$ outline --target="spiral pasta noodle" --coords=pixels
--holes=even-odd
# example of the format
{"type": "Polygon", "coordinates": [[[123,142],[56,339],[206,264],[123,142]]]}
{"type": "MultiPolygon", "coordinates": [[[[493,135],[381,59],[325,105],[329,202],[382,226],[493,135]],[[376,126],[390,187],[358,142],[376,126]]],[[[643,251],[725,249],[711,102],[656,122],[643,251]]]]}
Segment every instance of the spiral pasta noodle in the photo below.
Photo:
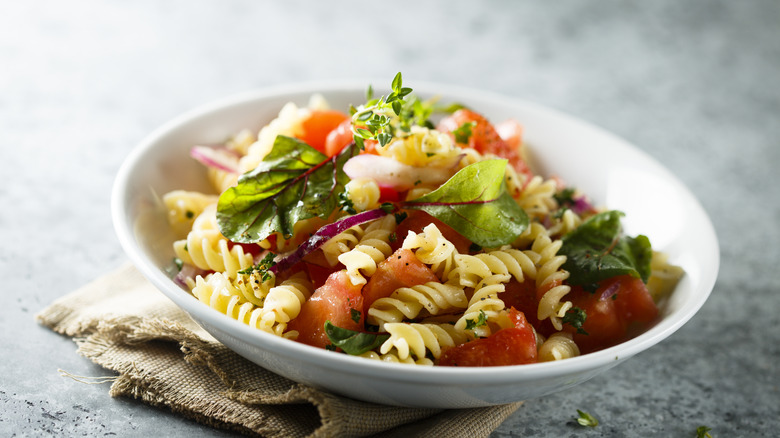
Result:
{"type": "Polygon", "coordinates": [[[651,263],[651,273],[647,283],[647,287],[648,291],[654,300],[660,300],[666,298],[672,292],[685,272],[678,266],[673,265],[668,262],[668,257],[665,253],[653,252],[651,263]]]}
{"type": "Polygon", "coordinates": [[[467,335],[453,329],[451,325],[447,324],[394,323],[387,323],[384,329],[391,335],[380,347],[380,354],[387,354],[394,350],[401,361],[413,357],[420,359],[425,358],[429,351],[433,358],[439,358],[442,352],[442,348],[449,348],[464,343],[469,339],[467,335]]]}
{"type": "Polygon", "coordinates": [[[356,225],[335,236],[322,245],[321,249],[326,259],[330,266],[334,266],[339,263],[338,257],[343,254],[353,249],[359,242],[364,233],[363,228],[358,225],[356,225]]]}
{"type": "Polygon", "coordinates": [[[229,172],[220,169],[212,168],[207,168],[207,177],[212,186],[217,192],[221,193],[237,184],[239,173],[229,172]]]}
{"type": "Polygon", "coordinates": [[[557,190],[557,183],[552,179],[545,180],[540,176],[537,175],[532,177],[525,186],[517,200],[518,205],[525,210],[529,217],[533,219],[542,220],[551,214],[550,213],[558,208],[558,204],[554,197],[557,190]]]}
{"type": "Polygon", "coordinates": [[[536,264],[541,257],[532,251],[522,251],[512,248],[506,248],[498,250],[472,255],[459,254],[454,256],[455,262],[455,268],[449,273],[449,281],[453,281],[464,287],[474,287],[482,280],[491,276],[501,276],[503,282],[507,282],[513,277],[519,282],[524,282],[526,277],[534,280],[537,276],[537,269],[536,264]]]}
{"type": "Polygon", "coordinates": [[[454,309],[465,309],[468,303],[465,293],[462,288],[454,285],[431,282],[411,287],[398,288],[390,296],[376,300],[368,310],[368,322],[379,326],[381,330],[388,322],[399,322],[405,319],[414,320],[424,312],[430,315],[438,315],[454,309]]]}
{"type": "Polygon", "coordinates": [[[345,190],[350,200],[352,201],[354,209],[359,212],[378,207],[381,193],[378,185],[375,180],[368,178],[356,178],[347,183],[345,187],[345,190]]]}
{"type": "Polygon", "coordinates": [[[377,147],[377,153],[381,156],[392,158],[399,162],[412,166],[421,167],[453,164],[459,153],[459,149],[453,143],[448,135],[435,130],[414,126],[408,135],[395,139],[384,147],[377,147]]]}
{"type": "Polygon", "coordinates": [[[193,191],[175,190],[165,194],[162,199],[168,213],[167,218],[171,227],[177,235],[185,235],[190,230],[195,219],[203,212],[205,208],[217,202],[218,198],[216,195],[209,195],[193,191]]]}
{"type": "Polygon", "coordinates": [[[234,279],[240,270],[245,270],[253,266],[254,258],[252,254],[244,252],[244,248],[240,245],[235,245],[230,248],[227,239],[222,236],[218,229],[216,221],[216,204],[211,204],[196,218],[186,239],[177,241],[173,245],[176,256],[184,262],[202,269],[226,273],[229,278],[234,279]]]}
{"type": "Polygon", "coordinates": [[[432,270],[440,280],[446,280],[449,276],[455,266],[455,257],[458,253],[454,245],[443,236],[441,232],[435,224],[429,224],[423,228],[422,233],[417,233],[410,231],[403,241],[402,248],[414,250],[416,257],[422,262],[430,266],[432,270]]]}
{"type": "Polygon", "coordinates": [[[365,232],[356,246],[351,250],[338,256],[338,259],[345,267],[350,280],[354,285],[365,284],[367,281],[365,277],[371,276],[376,270],[378,263],[384,260],[392,253],[392,249],[389,243],[390,234],[394,232],[396,224],[395,219],[391,214],[384,217],[373,222],[366,227],[365,232]]]}
{"type": "Polygon", "coordinates": [[[541,224],[532,223],[528,230],[528,234],[534,237],[531,250],[540,255],[537,265],[538,269],[536,280],[537,289],[547,288],[547,290],[539,301],[537,317],[540,321],[548,317],[556,330],[562,330],[561,319],[572,306],[571,302],[561,300],[572,289],[563,282],[568,278],[569,273],[560,267],[567,261],[565,256],[557,254],[563,244],[561,240],[551,240],[546,229],[541,224]]]}
{"type": "Polygon", "coordinates": [[[552,218],[553,223],[548,228],[548,233],[551,237],[553,236],[560,237],[565,235],[574,230],[581,225],[582,219],[580,216],[570,209],[566,209],[558,218],[552,218]]]}
{"type": "Polygon", "coordinates": [[[455,324],[455,328],[462,331],[469,330],[477,336],[482,337],[491,335],[492,330],[488,322],[499,317],[505,306],[504,302],[498,297],[498,294],[505,291],[505,275],[498,274],[489,276],[483,279],[475,286],[474,291],[469,301],[468,306],[462,315],[455,324]]]}
{"type": "Polygon", "coordinates": [[[250,320],[250,325],[267,332],[280,336],[285,335],[292,338],[298,337],[296,332],[285,333],[287,324],[300,313],[302,305],[312,295],[312,286],[305,273],[299,272],[283,282],[269,290],[261,310],[256,316],[250,320]]]}
{"type": "Polygon", "coordinates": [[[538,356],[540,361],[552,361],[575,357],[580,355],[580,351],[577,345],[573,340],[571,334],[566,332],[556,332],[546,339],[539,348],[538,356]]]}
{"type": "Polygon", "coordinates": [[[210,307],[230,317],[248,325],[253,325],[249,322],[253,320],[261,313],[261,308],[257,305],[245,299],[246,293],[232,283],[231,280],[221,273],[217,272],[207,275],[206,277],[198,276],[195,279],[195,283],[192,289],[192,294],[202,302],[206,304],[210,307]]]}

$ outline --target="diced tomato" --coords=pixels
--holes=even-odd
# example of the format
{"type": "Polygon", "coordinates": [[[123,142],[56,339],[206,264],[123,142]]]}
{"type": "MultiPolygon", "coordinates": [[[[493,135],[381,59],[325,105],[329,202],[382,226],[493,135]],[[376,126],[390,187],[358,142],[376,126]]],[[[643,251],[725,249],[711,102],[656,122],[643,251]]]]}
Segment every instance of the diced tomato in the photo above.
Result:
{"type": "Polygon", "coordinates": [[[230,250],[235,246],[241,246],[245,254],[247,253],[251,254],[256,257],[261,256],[262,259],[268,251],[264,249],[257,244],[253,243],[239,243],[228,240],[228,246],[230,250]]]}
{"type": "Polygon", "coordinates": [[[334,272],[343,268],[342,264],[338,263],[334,266],[330,266],[322,250],[318,249],[307,254],[303,259],[303,263],[308,274],[310,280],[313,284],[315,289],[325,284],[328,277],[334,272]]]}
{"type": "Polygon", "coordinates": [[[585,311],[586,319],[581,329],[588,334],[576,333],[574,328],[568,325],[564,325],[564,330],[572,332],[575,341],[583,353],[591,352],[614,346],[647,329],[655,322],[658,316],[658,309],[647,291],[646,287],[640,280],[626,275],[616,277],[603,281],[595,293],[587,292],[580,287],[573,287],[566,299],[571,300],[573,305],[585,311]],[[614,295],[607,297],[603,297],[604,292],[617,284],[617,289],[614,295]]]}
{"type": "Polygon", "coordinates": [[[371,154],[378,155],[376,148],[378,144],[378,141],[374,140],[365,140],[364,143],[364,148],[362,152],[360,153],[367,154],[371,154]]]}
{"type": "Polygon", "coordinates": [[[495,125],[496,132],[507,145],[509,147],[514,149],[521,150],[522,146],[522,135],[523,131],[522,126],[519,122],[513,119],[509,119],[495,125]]]}
{"type": "Polygon", "coordinates": [[[389,257],[377,265],[377,269],[363,288],[364,308],[366,313],[375,300],[388,296],[397,289],[403,287],[409,287],[433,281],[438,281],[437,277],[427,265],[419,261],[412,251],[407,249],[398,249],[389,257]]]}
{"type": "Polygon", "coordinates": [[[612,280],[620,284],[615,301],[618,311],[621,316],[628,324],[628,336],[631,337],[637,335],[646,330],[657,321],[659,315],[659,311],[646,286],[640,279],[629,276],[620,276],[612,280]]]}
{"type": "MultiPolygon", "coordinates": [[[[548,318],[541,321],[537,318],[538,310],[539,296],[534,279],[527,279],[522,283],[513,279],[505,285],[505,291],[498,294],[498,297],[504,302],[506,307],[511,308],[515,308],[524,314],[528,322],[539,332],[547,336],[556,330],[548,318]]],[[[545,286],[542,295],[552,287],[550,286],[545,286]]]]}
{"type": "Polygon", "coordinates": [[[334,325],[342,328],[359,331],[364,329],[363,299],[360,286],[353,286],[345,270],[340,270],[330,275],[323,286],[317,288],[310,298],[304,303],[298,316],[288,324],[288,329],[299,331],[297,341],[307,344],[323,348],[330,343],[324,329],[325,322],[329,321],[334,325]]]}
{"type": "Polygon", "coordinates": [[[510,317],[515,323],[515,327],[502,329],[486,338],[482,338],[445,350],[439,360],[439,365],[450,366],[492,366],[519,365],[537,362],[537,345],[533,329],[526,319],[523,313],[511,308],[510,317]]]}
{"type": "Polygon", "coordinates": [[[464,124],[474,122],[475,124],[472,128],[467,144],[460,145],[470,147],[481,153],[491,153],[508,160],[510,165],[514,167],[519,174],[523,174],[530,178],[532,174],[529,167],[521,157],[519,145],[511,145],[504,140],[499,134],[496,129],[486,118],[479,114],[467,109],[460,109],[448,117],[442,119],[437,127],[438,131],[449,133],[455,138],[452,132],[464,125],[464,124]]]}
{"type": "Polygon", "coordinates": [[[312,283],[314,288],[316,289],[324,285],[331,274],[341,269],[341,266],[337,264],[334,268],[327,265],[324,266],[317,264],[306,262],[304,260],[304,264],[308,273],[309,278],[312,283]]]}
{"type": "Polygon", "coordinates": [[[398,202],[401,198],[400,193],[392,187],[385,186],[379,185],[380,193],[379,203],[388,202],[398,202]]]}
{"type": "Polygon", "coordinates": [[[348,118],[340,123],[337,127],[328,133],[325,142],[325,153],[329,156],[335,155],[353,141],[352,124],[351,118],[348,118]]]}
{"type": "MultiPolygon", "coordinates": [[[[340,111],[334,110],[313,110],[310,116],[302,122],[303,133],[300,139],[316,149],[331,156],[326,147],[327,139],[330,133],[351,119],[348,115],[340,111]]],[[[335,151],[338,152],[341,148],[335,151]]]]}
{"type": "Polygon", "coordinates": [[[401,246],[409,231],[417,233],[421,233],[423,228],[431,223],[435,224],[445,238],[455,245],[458,252],[468,254],[471,246],[471,241],[443,222],[425,212],[418,210],[404,210],[407,216],[398,226],[395,231],[397,238],[396,242],[392,243],[394,249],[401,246]]]}

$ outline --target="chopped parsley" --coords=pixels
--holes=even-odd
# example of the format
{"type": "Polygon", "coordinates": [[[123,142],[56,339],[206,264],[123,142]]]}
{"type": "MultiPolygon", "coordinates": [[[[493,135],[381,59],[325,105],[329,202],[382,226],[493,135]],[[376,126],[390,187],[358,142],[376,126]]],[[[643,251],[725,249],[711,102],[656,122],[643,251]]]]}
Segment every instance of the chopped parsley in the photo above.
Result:
{"type": "Polygon", "coordinates": [[[575,202],[574,196],[575,194],[575,188],[564,188],[558,192],[553,195],[553,198],[557,201],[559,205],[564,206],[572,206],[575,202]]]}
{"type": "Polygon", "coordinates": [[[706,426],[699,426],[696,430],[696,438],[712,438],[712,435],[710,434],[711,428],[710,428],[706,426]]]}
{"type": "Polygon", "coordinates": [[[466,330],[472,330],[478,327],[486,326],[487,322],[487,316],[484,311],[485,310],[480,310],[479,315],[476,319],[466,319],[466,330]]]}
{"type": "Polygon", "coordinates": [[[177,271],[181,271],[183,267],[183,262],[180,258],[176,257],[174,257],[173,260],[173,262],[177,269],[177,271]]]}
{"type": "Polygon", "coordinates": [[[584,310],[578,307],[571,307],[566,313],[562,319],[563,324],[568,324],[575,328],[579,334],[588,335],[588,334],[582,327],[585,321],[587,316],[584,310]]]}
{"type": "Polygon", "coordinates": [[[356,214],[357,212],[354,207],[353,201],[349,198],[349,194],[345,191],[338,194],[338,198],[339,204],[340,209],[350,214],[356,214]]]}
{"type": "Polygon", "coordinates": [[[475,121],[466,122],[461,125],[452,132],[455,138],[455,141],[460,144],[468,144],[469,140],[473,133],[473,127],[477,125],[475,121]]]}
{"type": "Polygon", "coordinates": [[[361,319],[361,312],[353,308],[350,308],[350,314],[351,318],[355,323],[359,323],[361,319]]]}
{"type": "Polygon", "coordinates": [[[277,263],[273,259],[277,256],[273,253],[269,252],[264,258],[255,265],[251,267],[244,270],[238,271],[239,274],[246,275],[250,275],[256,273],[260,276],[260,280],[264,282],[272,278],[272,274],[267,271],[277,263]]]}

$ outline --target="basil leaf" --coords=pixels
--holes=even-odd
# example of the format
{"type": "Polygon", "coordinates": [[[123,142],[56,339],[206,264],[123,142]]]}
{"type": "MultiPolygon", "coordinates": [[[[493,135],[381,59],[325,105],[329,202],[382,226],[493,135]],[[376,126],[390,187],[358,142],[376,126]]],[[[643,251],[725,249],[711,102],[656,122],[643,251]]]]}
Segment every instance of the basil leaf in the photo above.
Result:
{"type": "Polygon", "coordinates": [[[221,233],[233,242],[252,243],[260,241],[277,232],[288,238],[292,237],[294,224],[298,221],[316,217],[327,218],[339,205],[338,194],[342,192],[349,179],[342,169],[344,162],[359,152],[355,146],[346,147],[340,154],[330,158],[300,140],[284,136],[278,136],[271,151],[255,169],[242,175],[235,186],[223,192],[218,201],[217,220],[221,233]]]}
{"type": "Polygon", "coordinates": [[[333,345],[340,348],[345,352],[351,355],[359,355],[378,347],[391,336],[389,334],[369,333],[355,331],[335,326],[330,321],[326,321],[324,325],[325,332],[333,345]]]}
{"type": "Polygon", "coordinates": [[[558,254],[566,255],[567,261],[561,266],[571,274],[567,282],[572,285],[592,285],[608,278],[620,275],[630,275],[646,283],[650,274],[650,263],[652,256],[652,250],[649,240],[646,236],[640,235],[635,238],[621,235],[620,219],[624,214],[618,211],[608,211],[593,216],[585,221],[577,228],[563,237],[563,244],[558,254]]]}
{"type": "Polygon", "coordinates": [[[423,210],[451,227],[474,243],[483,247],[496,247],[510,243],[527,228],[529,221],[526,213],[506,191],[505,180],[505,169],[507,160],[499,159],[477,162],[462,169],[436,190],[405,204],[404,207],[423,210]]]}

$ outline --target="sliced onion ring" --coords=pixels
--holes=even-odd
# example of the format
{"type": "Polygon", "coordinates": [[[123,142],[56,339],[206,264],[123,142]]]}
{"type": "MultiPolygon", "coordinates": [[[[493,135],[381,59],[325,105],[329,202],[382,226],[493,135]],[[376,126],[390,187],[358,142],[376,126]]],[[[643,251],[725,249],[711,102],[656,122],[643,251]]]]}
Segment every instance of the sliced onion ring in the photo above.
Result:
{"type": "Polygon", "coordinates": [[[399,191],[407,190],[418,184],[428,185],[441,184],[450,178],[456,171],[455,167],[415,167],[401,163],[391,158],[368,154],[362,154],[349,159],[344,165],[343,170],[351,179],[364,178],[371,178],[381,186],[391,187],[399,191]]]}
{"type": "Polygon", "coordinates": [[[191,148],[190,155],[198,161],[207,166],[230,173],[239,173],[239,160],[237,154],[227,148],[219,146],[215,147],[205,146],[195,146],[191,148]]]}

